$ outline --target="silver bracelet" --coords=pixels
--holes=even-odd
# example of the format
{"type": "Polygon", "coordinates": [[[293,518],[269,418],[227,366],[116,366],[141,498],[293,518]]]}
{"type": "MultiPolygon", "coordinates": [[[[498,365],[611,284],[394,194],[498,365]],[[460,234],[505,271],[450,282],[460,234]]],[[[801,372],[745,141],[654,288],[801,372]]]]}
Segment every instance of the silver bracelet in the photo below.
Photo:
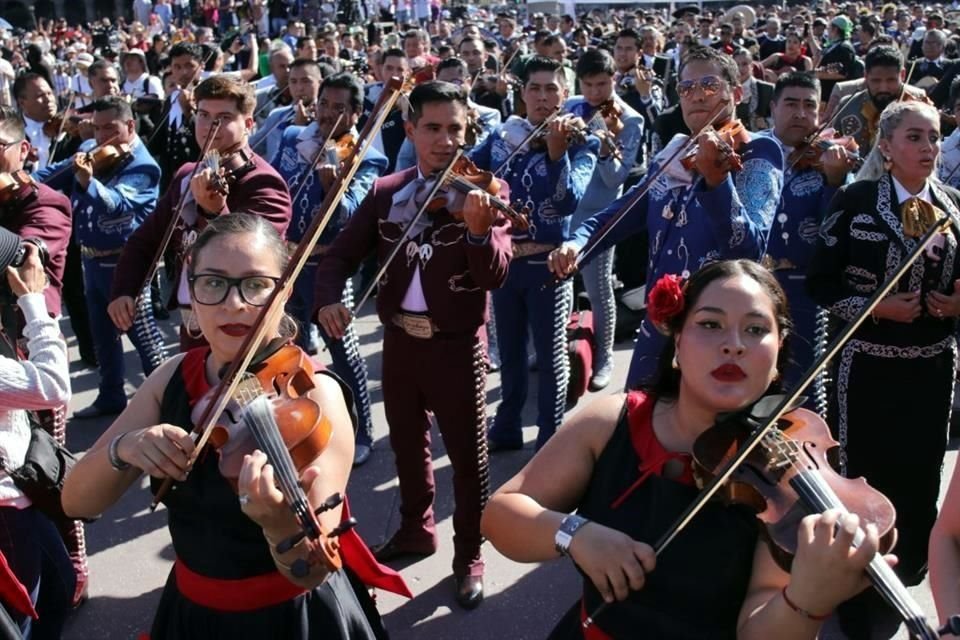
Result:
{"type": "Polygon", "coordinates": [[[130,432],[125,432],[115,437],[111,442],[108,448],[108,456],[111,466],[117,471],[122,472],[131,468],[131,464],[122,460],[118,454],[118,448],[120,440],[130,432]]]}

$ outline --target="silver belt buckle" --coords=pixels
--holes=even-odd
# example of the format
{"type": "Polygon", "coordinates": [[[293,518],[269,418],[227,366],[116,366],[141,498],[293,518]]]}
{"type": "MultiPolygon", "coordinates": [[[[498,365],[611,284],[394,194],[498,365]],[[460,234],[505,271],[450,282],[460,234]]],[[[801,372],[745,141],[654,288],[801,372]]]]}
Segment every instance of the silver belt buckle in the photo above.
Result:
{"type": "Polygon", "coordinates": [[[433,337],[434,333],[433,325],[429,317],[407,314],[398,314],[399,321],[399,325],[409,336],[420,339],[428,339],[433,337]]]}

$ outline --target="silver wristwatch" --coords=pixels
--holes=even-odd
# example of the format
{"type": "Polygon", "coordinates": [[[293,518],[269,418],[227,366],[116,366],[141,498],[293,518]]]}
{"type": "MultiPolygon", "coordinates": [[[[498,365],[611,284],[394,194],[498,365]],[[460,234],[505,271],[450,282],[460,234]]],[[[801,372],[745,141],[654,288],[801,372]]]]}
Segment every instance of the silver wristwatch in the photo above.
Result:
{"type": "Polygon", "coordinates": [[[563,519],[555,535],[555,549],[562,555],[568,555],[569,551],[569,547],[576,532],[583,526],[590,521],[576,514],[570,514],[563,519]]]}

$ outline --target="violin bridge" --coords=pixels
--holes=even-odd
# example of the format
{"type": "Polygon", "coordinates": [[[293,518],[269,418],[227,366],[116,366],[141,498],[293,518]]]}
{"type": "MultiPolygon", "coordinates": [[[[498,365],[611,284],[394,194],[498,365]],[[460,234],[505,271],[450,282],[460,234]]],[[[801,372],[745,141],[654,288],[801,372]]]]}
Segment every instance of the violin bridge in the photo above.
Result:
{"type": "Polygon", "coordinates": [[[234,398],[241,406],[245,406],[262,394],[262,388],[258,380],[254,374],[248,372],[241,374],[241,378],[236,387],[234,398]]]}

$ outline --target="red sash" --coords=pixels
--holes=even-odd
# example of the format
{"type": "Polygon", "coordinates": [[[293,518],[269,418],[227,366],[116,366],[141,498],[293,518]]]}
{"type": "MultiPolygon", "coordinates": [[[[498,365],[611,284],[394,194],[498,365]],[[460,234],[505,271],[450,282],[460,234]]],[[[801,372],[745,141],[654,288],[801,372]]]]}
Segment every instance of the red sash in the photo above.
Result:
{"type": "Polygon", "coordinates": [[[174,569],[177,586],[182,595],[196,604],[214,610],[226,612],[239,612],[256,610],[285,602],[305,593],[305,589],[292,583],[277,571],[253,577],[233,580],[212,578],[193,572],[178,558],[175,562],[174,569]]]}

